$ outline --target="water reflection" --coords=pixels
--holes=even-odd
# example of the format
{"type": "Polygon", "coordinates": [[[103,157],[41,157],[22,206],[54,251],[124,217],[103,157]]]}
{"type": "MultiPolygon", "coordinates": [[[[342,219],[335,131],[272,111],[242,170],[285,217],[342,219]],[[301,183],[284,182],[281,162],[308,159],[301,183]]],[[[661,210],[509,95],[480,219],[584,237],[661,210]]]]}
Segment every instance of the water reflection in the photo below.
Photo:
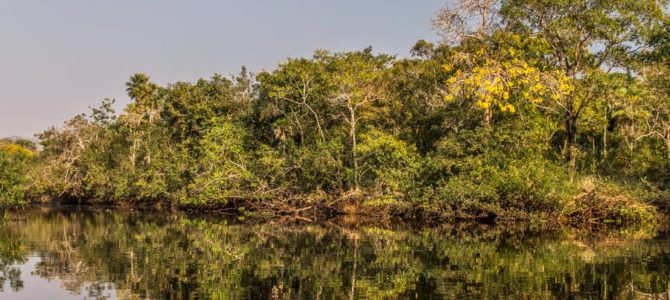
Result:
{"type": "Polygon", "coordinates": [[[162,216],[150,213],[108,211],[34,209],[0,223],[0,298],[32,298],[39,295],[53,299],[213,299],[332,299],[363,298],[367,299],[520,298],[666,299],[670,277],[670,243],[666,234],[647,229],[591,234],[567,230],[538,234],[507,227],[484,230],[461,230],[449,226],[419,230],[389,230],[376,227],[354,227],[334,224],[294,225],[271,223],[252,225],[185,217],[180,215],[162,216]]]}

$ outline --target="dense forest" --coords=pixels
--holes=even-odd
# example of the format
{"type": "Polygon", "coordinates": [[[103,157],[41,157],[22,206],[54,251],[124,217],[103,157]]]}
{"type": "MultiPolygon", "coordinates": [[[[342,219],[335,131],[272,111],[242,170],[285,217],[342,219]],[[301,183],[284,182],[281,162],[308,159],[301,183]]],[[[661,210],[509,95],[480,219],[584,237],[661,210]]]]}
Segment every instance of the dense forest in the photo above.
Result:
{"type": "Polygon", "coordinates": [[[463,0],[438,10],[432,24],[442,40],[434,43],[422,40],[411,47],[411,58],[376,53],[371,48],[347,52],[315,51],[312,58],[288,58],[273,70],[252,74],[244,68],[237,76],[214,76],[194,82],[178,82],[160,86],[141,73],[131,76],[125,87],[132,102],[117,114],[112,100],[105,100],[98,106],[38,135],[36,143],[15,138],[0,141],[0,202],[7,207],[41,201],[229,211],[265,214],[359,213],[375,216],[438,221],[460,219],[496,220],[523,219],[545,222],[555,219],[565,223],[627,223],[654,222],[665,210],[670,200],[670,20],[663,0],[463,0]]]}

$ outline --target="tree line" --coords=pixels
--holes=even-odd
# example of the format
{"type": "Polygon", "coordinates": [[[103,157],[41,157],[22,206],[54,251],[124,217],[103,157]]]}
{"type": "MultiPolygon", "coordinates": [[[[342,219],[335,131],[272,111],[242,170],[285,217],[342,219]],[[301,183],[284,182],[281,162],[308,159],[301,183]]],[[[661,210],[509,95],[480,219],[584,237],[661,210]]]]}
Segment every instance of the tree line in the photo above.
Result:
{"type": "Polygon", "coordinates": [[[356,211],[374,214],[443,219],[554,216],[570,222],[637,222],[654,219],[658,211],[665,209],[670,173],[670,19],[665,9],[667,0],[462,0],[438,10],[432,24],[443,40],[435,43],[421,40],[411,48],[411,58],[375,53],[371,48],[345,52],[315,51],[311,58],[289,58],[272,70],[253,74],[244,68],[238,75],[159,85],[143,73],[134,74],[125,85],[131,102],[117,115],[110,99],[82,114],[37,135],[39,147],[19,151],[15,142],[3,143],[0,164],[21,166],[0,176],[0,196],[7,203],[46,197],[65,201],[152,205],[187,208],[241,208],[262,211],[299,213],[304,210],[322,208],[338,213],[356,211]]]}

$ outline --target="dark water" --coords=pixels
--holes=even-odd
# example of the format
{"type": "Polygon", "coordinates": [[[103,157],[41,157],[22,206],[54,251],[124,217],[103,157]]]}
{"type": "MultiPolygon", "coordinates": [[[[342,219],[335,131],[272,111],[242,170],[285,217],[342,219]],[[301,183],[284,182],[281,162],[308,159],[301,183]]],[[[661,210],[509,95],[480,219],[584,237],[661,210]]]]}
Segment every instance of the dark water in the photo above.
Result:
{"type": "Polygon", "coordinates": [[[260,224],[244,224],[175,215],[163,216],[153,213],[135,212],[35,209],[21,214],[10,214],[11,220],[0,221],[0,299],[350,299],[520,299],[666,299],[670,277],[670,241],[667,234],[652,228],[611,231],[595,234],[572,230],[563,230],[539,234],[516,228],[463,229],[450,226],[418,230],[394,229],[339,223],[297,225],[279,222],[260,224]]]}

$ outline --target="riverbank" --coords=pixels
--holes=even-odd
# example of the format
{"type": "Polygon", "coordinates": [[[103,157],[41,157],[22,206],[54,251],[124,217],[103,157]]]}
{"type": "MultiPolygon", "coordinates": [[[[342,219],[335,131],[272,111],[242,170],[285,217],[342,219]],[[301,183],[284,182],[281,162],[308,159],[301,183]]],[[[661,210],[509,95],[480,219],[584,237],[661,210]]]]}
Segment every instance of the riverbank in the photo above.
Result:
{"type": "Polygon", "coordinates": [[[387,199],[361,198],[351,194],[303,197],[293,197],[287,200],[260,200],[231,199],[224,204],[212,205],[181,205],[172,201],[157,201],[149,202],[127,201],[75,200],[53,199],[46,197],[31,202],[28,206],[61,207],[83,207],[91,209],[117,209],[164,213],[175,212],[183,212],[193,215],[202,215],[263,221],[274,220],[292,220],[298,222],[315,223],[334,220],[360,220],[367,224],[389,224],[398,222],[418,227],[427,227],[445,224],[478,224],[495,226],[499,224],[513,224],[541,229],[568,227],[583,228],[597,226],[623,227],[630,226],[643,226],[666,223],[667,218],[666,207],[662,201],[653,202],[642,198],[634,198],[620,189],[601,188],[583,191],[575,197],[564,201],[561,209],[553,211],[531,211],[504,209],[498,206],[482,203],[472,202],[469,207],[455,207],[438,203],[402,201],[387,199]]]}

